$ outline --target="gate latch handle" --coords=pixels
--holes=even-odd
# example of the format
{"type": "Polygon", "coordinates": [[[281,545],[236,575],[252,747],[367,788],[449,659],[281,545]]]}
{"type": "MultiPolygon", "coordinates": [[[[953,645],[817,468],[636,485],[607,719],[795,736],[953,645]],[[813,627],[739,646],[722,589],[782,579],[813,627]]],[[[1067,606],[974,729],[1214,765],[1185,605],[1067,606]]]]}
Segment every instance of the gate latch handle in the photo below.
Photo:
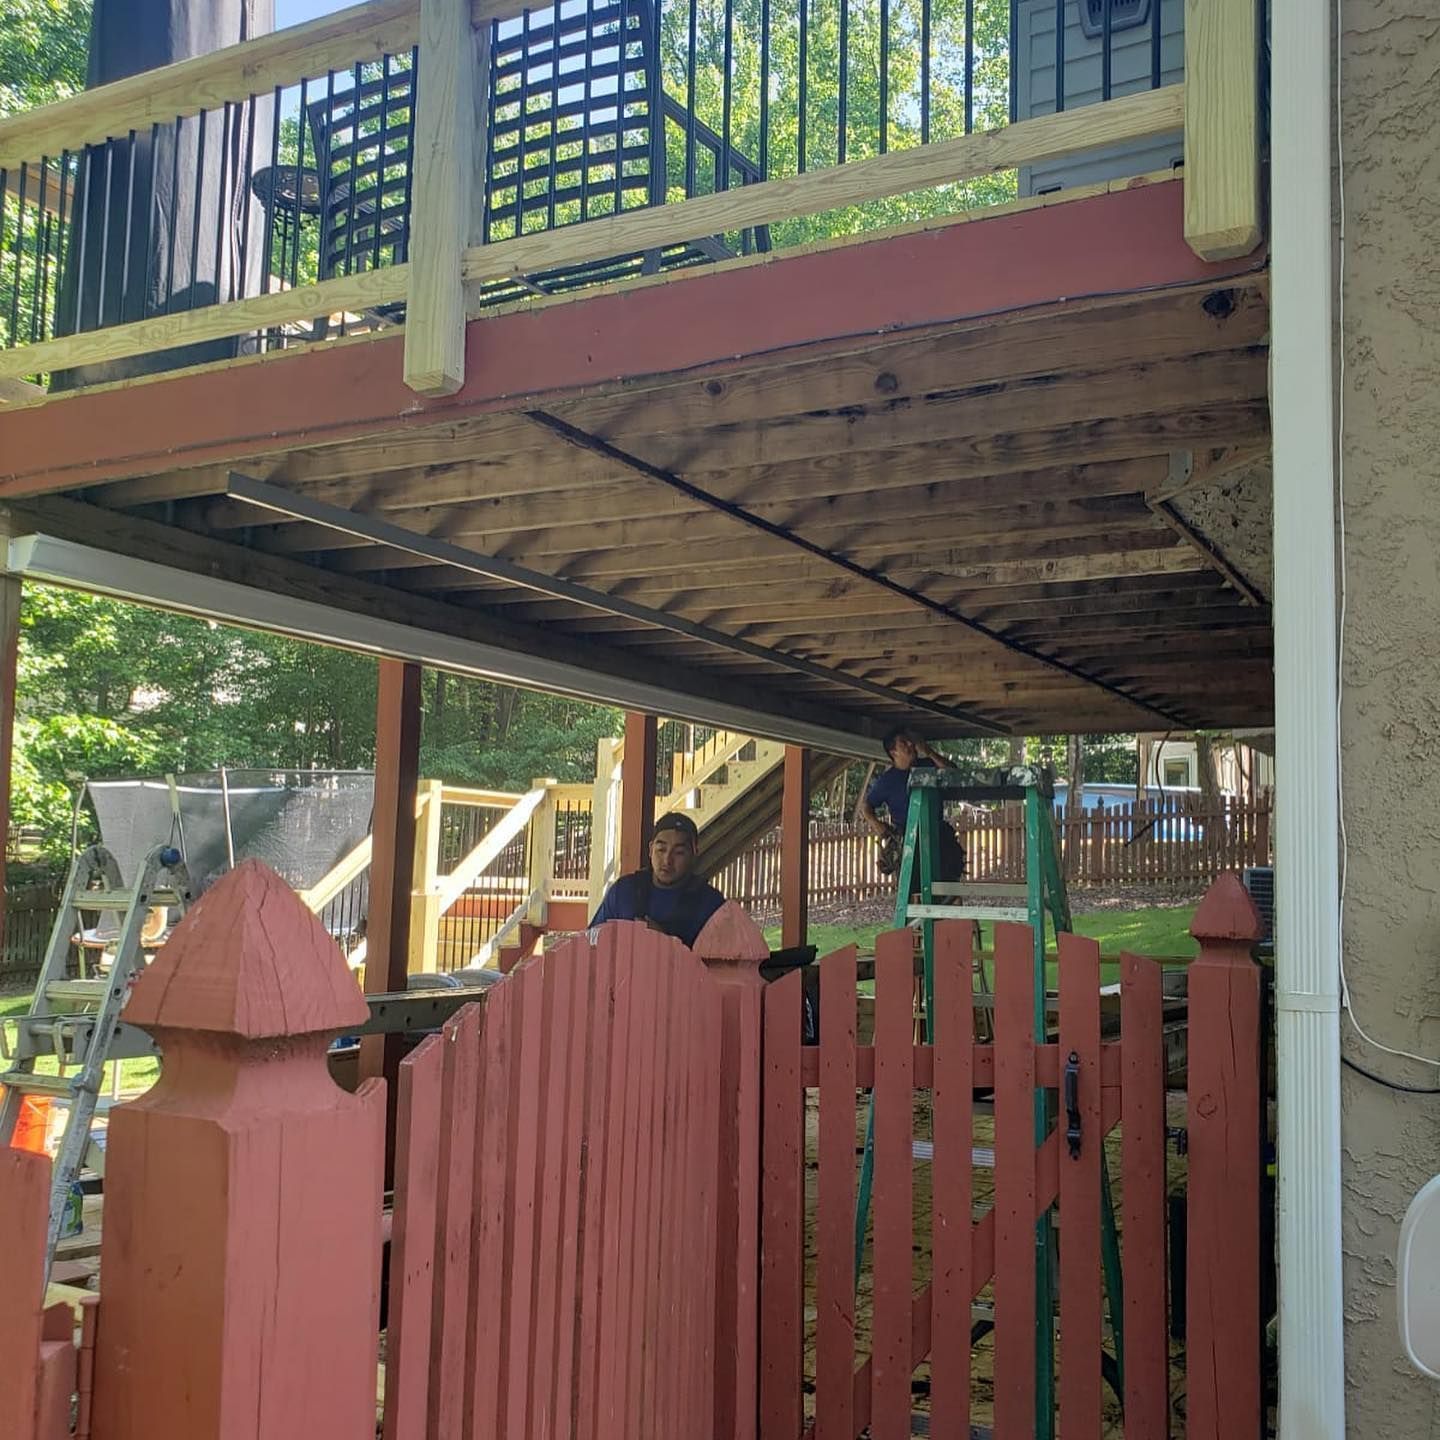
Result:
{"type": "Polygon", "coordinates": [[[1064,1070],[1064,1102],[1067,1118],[1066,1137],[1070,1158],[1076,1159],[1080,1157],[1082,1135],[1078,1093],[1080,1064],[1078,1054],[1071,1050],[1064,1070]]]}

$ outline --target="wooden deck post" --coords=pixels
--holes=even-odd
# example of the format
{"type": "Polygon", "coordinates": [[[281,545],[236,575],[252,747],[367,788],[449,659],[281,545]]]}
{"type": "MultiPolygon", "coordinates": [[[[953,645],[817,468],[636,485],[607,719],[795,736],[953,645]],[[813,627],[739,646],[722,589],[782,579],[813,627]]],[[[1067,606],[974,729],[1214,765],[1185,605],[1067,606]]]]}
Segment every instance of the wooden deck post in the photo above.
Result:
{"type": "Polygon", "coordinates": [[[1261,975],[1249,952],[1263,929],[1256,906],[1234,873],[1222,875],[1209,889],[1190,926],[1201,952],[1188,969],[1189,1073],[1188,1127],[1187,1378],[1187,1434],[1195,1440],[1230,1440],[1259,1434],[1262,1409],[1260,1378],[1260,1217],[1261,1105],[1259,1056],[1261,975]]]}
{"type": "Polygon", "coordinates": [[[629,873],[643,868],[655,816],[657,740],[657,720],[655,716],[629,711],[626,716],[621,784],[620,874],[629,873]]]}
{"type": "Polygon", "coordinates": [[[438,966],[440,916],[439,873],[442,803],[442,783],[434,780],[417,781],[416,790],[414,852],[407,960],[407,973],[432,971],[438,966]]]}
{"type": "Polygon", "coordinates": [[[553,888],[556,833],[556,813],[555,790],[559,783],[556,778],[532,778],[531,789],[544,789],[545,796],[530,819],[530,855],[528,871],[528,893],[536,897],[529,907],[528,920],[542,929],[546,921],[550,895],[553,888]]]}
{"type": "Polygon", "coordinates": [[[281,1434],[340,1440],[374,1432],[384,1128],[383,1086],[368,1081],[353,1097],[339,1090],[326,1071],[329,1037],[363,1022],[368,1011],[333,940],[277,874],[253,859],[241,864],[200,900],[134,988],[124,1019],[154,1034],[165,1056],[161,1079],[144,1097],[112,1111],[107,1149],[106,1210],[101,1252],[105,1286],[95,1363],[95,1432],[106,1440],[148,1440],[172,1435],[194,1440],[269,1440],[281,1434]]]}
{"type": "Polygon", "coordinates": [[[1185,43],[1184,208],[1186,241],[1203,260],[1216,261],[1247,255],[1259,245],[1263,235],[1260,176],[1259,7],[1255,0],[1185,0],[1185,43]]]}
{"type": "Polygon", "coordinates": [[[427,395],[455,394],[465,379],[466,307],[462,263],[466,246],[479,240],[479,213],[484,192],[489,21],[472,27],[470,0],[420,0],[419,75],[413,158],[414,171],[409,253],[410,276],[405,333],[404,381],[412,389],[427,395]]]}
{"type": "Polygon", "coordinates": [[[723,989],[720,1090],[719,1192],[717,1215],[715,1377],[715,1440],[756,1440],[758,1414],[759,1306],[760,1097],[762,996],[765,988],[758,969],[770,951],[757,925],[736,902],[728,902],[708,922],[693,948],[723,989]]]}
{"type": "MultiPolygon", "coordinates": [[[[379,663],[376,732],[375,788],[372,815],[372,858],[364,987],[369,994],[405,990],[408,969],[411,906],[414,884],[415,828],[421,722],[421,667],[405,662],[383,659],[379,663]]],[[[383,1074],[393,1083],[400,1056],[399,1037],[371,1037],[362,1040],[361,1074],[373,1077],[383,1074]]]]}
{"type": "Polygon", "coordinates": [[[781,840],[782,946],[786,948],[805,944],[808,931],[809,870],[810,853],[809,832],[809,805],[811,786],[811,752],[804,747],[787,745],[785,749],[783,787],[781,840]]]}
{"type": "Polygon", "coordinates": [[[0,1419],[0,1434],[11,1440],[67,1440],[70,1434],[71,1397],[77,1382],[77,1356],[73,1340],[73,1315],[68,1302],[46,1308],[46,1252],[51,1166],[47,1156],[0,1147],[0,1231],[5,1237],[5,1277],[0,1289],[0,1419]]]}

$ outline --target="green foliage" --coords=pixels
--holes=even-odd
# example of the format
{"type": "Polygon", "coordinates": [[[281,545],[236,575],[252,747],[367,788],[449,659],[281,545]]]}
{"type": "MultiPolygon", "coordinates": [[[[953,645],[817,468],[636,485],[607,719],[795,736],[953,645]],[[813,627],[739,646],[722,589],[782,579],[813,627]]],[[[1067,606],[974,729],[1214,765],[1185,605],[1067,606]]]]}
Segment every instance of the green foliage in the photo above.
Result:
{"type": "Polygon", "coordinates": [[[6,116],[64,98],[85,87],[91,0],[5,0],[0,10],[0,116],[6,116]]]}

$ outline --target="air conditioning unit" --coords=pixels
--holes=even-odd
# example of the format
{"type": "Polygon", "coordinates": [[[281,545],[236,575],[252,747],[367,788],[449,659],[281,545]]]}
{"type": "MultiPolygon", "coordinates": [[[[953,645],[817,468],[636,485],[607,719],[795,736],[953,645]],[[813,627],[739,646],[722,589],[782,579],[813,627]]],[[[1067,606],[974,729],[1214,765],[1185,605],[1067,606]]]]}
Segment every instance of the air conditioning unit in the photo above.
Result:
{"type": "MultiPolygon", "coordinates": [[[[1056,44],[1057,13],[1064,15],[1064,109],[1074,110],[1102,99],[1103,0],[1016,0],[1017,118],[1022,120],[1052,113],[1056,110],[1057,49],[1056,44]]],[[[1159,8],[1161,86],[1184,79],[1183,0],[1110,0],[1111,99],[1153,89],[1154,6],[1159,8]]],[[[1030,196],[1173,168],[1183,162],[1183,134],[1178,130],[1171,136],[1100,150],[1020,170],[1019,195],[1030,196]]]]}
{"type": "Polygon", "coordinates": [[[1273,954],[1274,944],[1274,867],[1248,867],[1242,871],[1242,882],[1260,913],[1265,930],[1256,948],[1263,952],[1273,954]]]}

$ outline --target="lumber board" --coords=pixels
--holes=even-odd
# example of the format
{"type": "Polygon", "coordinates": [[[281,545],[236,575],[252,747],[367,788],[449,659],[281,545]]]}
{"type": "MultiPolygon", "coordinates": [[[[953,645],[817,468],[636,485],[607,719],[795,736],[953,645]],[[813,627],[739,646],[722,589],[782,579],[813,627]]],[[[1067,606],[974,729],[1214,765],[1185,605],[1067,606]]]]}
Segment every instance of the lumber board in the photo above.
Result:
{"type": "Polygon", "coordinates": [[[154,353],[206,340],[219,339],[288,322],[305,320],[342,311],[357,311],[405,300],[409,281],[409,266],[398,264],[263,295],[52,339],[0,352],[0,380],[154,353]]]}
{"type": "Polygon", "coordinates": [[[462,388],[465,374],[465,303],[460,259],[472,236],[475,183],[484,173],[486,141],[485,104],[491,26],[472,29],[463,0],[419,0],[420,34],[418,93],[413,150],[409,261],[412,277],[406,315],[403,370],[405,384],[422,395],[450,395],[462,388]]]}
{"type": "Polygon", "coordinates": [[[418,30],[418,0],[368,0],[315,20],[100,86],[39,109],[0,119],[0,169],[13,172],[26,163],[163,123],[297,83],[302,79],[411,48],[418,30]]]}
{"type": "Polygon", "coordinates": [[[673,244],[704,236],[779,221],[1005,171],[1091,149],[1163,135],[1181,127],[1184,111],[1184,85],[1174,86],[927,145],[714,194],[468,249],[465,259],[466,280],[481,283],[673,244]]]}
{"type": "Polygon", "coordinates": [[[1263,236],[1260,173],[1259,7],[1251,0],[1186,0],[1184,41],[1187,84],[1184,102],[1184,224],[1186,241],[1202,259],[1216,261],[1247,255],[1259,245],[1263,236]]]}

